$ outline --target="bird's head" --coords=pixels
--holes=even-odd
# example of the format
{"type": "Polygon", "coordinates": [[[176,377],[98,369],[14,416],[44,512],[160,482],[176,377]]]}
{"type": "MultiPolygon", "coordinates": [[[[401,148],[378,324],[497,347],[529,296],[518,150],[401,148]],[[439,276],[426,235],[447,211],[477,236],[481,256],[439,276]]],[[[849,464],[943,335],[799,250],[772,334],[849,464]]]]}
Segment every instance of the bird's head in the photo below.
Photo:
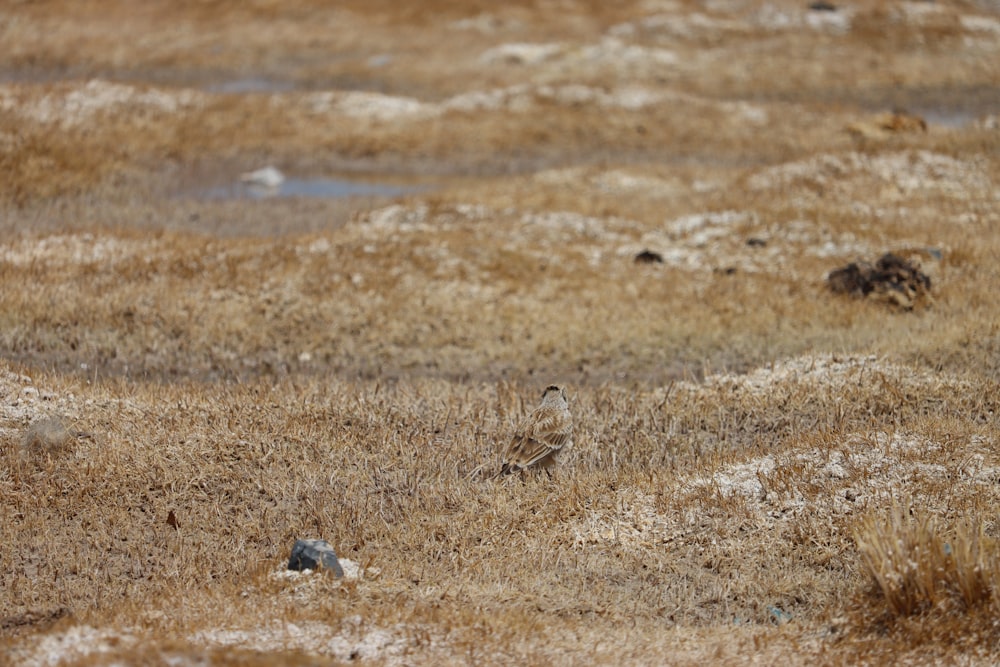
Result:
{"type": "Polygon", "coordinates": [[[568,402],[565,391],[565,389],[557,385],[549,385],[545,390],[542,397],[543,401],[552,401],[560,399],[565,402],[568,402]]]}

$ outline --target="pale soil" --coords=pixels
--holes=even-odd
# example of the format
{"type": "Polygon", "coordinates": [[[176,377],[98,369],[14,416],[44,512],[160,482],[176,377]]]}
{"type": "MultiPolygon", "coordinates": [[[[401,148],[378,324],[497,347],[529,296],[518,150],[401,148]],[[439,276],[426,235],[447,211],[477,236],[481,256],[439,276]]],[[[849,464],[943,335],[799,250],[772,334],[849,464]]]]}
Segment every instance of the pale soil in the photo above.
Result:
{"type": "Polygon", "coordinates": [[[1000,8],[988,1],[845,1],[829,12],[786,0],[515,3],[449,2],[130,3],[94,1],[11,3],[0,10],[0,457],[0,651],[14,664],[841,664],[994,664],[999,660],[997,535],[1000,272],[1000,8]],[[958,592],[938,586],[918,614],[892,614],[885,582],[926,574],[922,565],[874,578],[861,546],[892,532],[895,507],[936,520],[945,564],[975,552],[974,581],[958,592]],[[553,473],[490,481],[511,430],[551,382],[566,383],[576,424],[575,445],[553,473]],[[833,295],[824,282],[829,270],[892,251],[920,263],[932,290],[909,311],[882,300],[833,295]],[[210,198],[204,192],[239,185],[240,174],[270,164],[294,179],[349,179],[415,189],[401,196],[210,198]],[[325,537],[348,562],[348,580],[281,573],[296,537],[325,537]],[[647,249],[663,261],[634,262],[647,249]]]}

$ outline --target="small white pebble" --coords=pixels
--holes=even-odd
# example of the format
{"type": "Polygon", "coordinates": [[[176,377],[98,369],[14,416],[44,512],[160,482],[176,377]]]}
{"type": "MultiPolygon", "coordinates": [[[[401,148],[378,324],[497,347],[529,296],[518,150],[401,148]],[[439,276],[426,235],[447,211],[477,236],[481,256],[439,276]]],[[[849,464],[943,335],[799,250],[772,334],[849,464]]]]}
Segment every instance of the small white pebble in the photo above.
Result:
{"type": "Polygon", "coordinates": [[[360,576],[360,566],[356,562],[346,559],[338,559],[344,574],[344,579],[358,579],[360,576]]]}

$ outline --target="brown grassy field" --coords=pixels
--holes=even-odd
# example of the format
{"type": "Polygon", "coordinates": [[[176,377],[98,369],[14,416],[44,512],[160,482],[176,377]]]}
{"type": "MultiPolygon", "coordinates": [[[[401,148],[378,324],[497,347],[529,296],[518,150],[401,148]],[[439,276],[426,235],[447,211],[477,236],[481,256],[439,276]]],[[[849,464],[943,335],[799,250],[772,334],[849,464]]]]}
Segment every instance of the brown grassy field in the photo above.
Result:
{"type": "Polygon", "coordinates": [[[823,10],[788,0],[585,2],[309,2],[87,2],[10,3],[0,9],[0,542],[0,664],[34,665],[639,664],[996,664],[1000,659],[1000,453],[1000,267],[1000,10],[989,0],[845,1],[823,10]],[[568,386],[576,443],[553,472],[491,479],[516,425],[553,381],[568,386]],[[931,291],[910,300],[833,294],[825,280],[830,270],[891,252],[919,264],[931,291]],[[293,179],[336,179],[406,188],[406,192],[345,197],[245,196],[239,174],[273,164],[293,179]],[[327,538],[345,563],[346,579],[283,571],[296,538],[327,538]],[[662,261],[634,261],[645,250],[662,261]]]}

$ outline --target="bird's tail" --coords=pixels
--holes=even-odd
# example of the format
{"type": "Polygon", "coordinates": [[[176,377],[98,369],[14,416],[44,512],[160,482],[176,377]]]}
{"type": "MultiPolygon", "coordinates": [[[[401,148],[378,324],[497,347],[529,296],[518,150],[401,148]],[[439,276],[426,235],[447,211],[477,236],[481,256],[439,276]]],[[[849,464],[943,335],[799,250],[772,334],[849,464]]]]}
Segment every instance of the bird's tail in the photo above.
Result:
{"type": "Polygon", "coordinates": [[[491,479],[497,479],[507,475],[518,471],[519,467],[515,464],[510,463],[504,463],[499,472],[493,475],[491,479]]]}

